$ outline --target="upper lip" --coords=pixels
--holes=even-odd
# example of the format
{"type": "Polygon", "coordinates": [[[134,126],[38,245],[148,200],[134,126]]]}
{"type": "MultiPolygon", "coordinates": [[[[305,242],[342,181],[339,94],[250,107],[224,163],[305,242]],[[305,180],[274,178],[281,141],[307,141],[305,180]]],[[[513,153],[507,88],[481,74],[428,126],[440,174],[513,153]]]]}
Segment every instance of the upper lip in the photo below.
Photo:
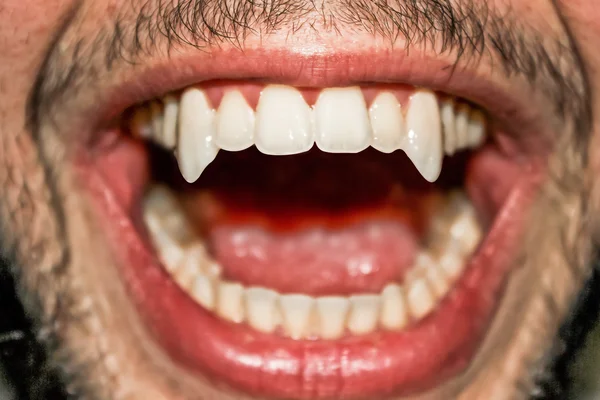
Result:
{"type": "Polygon", "coordinates": [[[201,82],[220,79],[237,80],[257,80],[263,82],[287,84],[299,87],[327,87],[360,85],[381,82],[405,84],[432,89],[469,100],[486,110],[501,126],[504,133],[516,133],[520,136],[548,131],[545,120],[540,115],[544,105],[532,106],[532,96],[528,96],[522,85],[513,83],[505,77],[482,72],[476,63],[454,64],[456,60],[415,52],[407,53],[401,50],[369,51],[360,52],[339,50],[310,52],[305,49],[257,49],[245,50],[234,48],[226,50],[221,49],[209,52],[196,51],[159,61],[148,60],[140,74],[135,67],[121,74],[122,78],[116,82],[101,86],[95,96],[99,101],[87,110],[82,110],[88,127],[95,127],[97,131],[108,121],[114,120],[128,107],[201,82]]]}

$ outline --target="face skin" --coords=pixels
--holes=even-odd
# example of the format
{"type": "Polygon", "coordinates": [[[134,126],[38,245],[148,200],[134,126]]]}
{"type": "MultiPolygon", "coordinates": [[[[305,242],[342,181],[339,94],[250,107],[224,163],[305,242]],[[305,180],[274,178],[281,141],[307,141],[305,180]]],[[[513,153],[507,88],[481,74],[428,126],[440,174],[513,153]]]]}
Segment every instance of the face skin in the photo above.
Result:
{"type": "MultiPolygon", "coordinates": [[[[59,367],[69,390],[85,399],[253,399],[242,390],[217,387],[168,356],[148,332],[125,286],[119,265],[126,262],[114,245],[116,234],[105,227],[98,200],[103,194],[85,183],[91,168],[81,161],[90,136],[105,130],[129,106],[199,82],[205,74],[226,69],[234,75],[252,75],[243,68],[259,59],[261,52],[290,52],[304,62],[300,79],[284,72],[274,79],[298,86],[319,86],[329,74],[329,87],[346,81],[334,72],[351,64],[354,56],[367,58],[376,50],[392,53],[397,81],[432,88],[469,99],[498,119],[519,127],[516,134],[525,154],[547,166],[540,185],[530,192],[518,220],[524,238],[505,255],[501,248],[492,256],[509,258],[513,268],[492,324],[474,358],[452,378],[425,390],[399,398],[520,399],[534,392],[537,376],[543,369],[559,329],[589,275],[590,261],[600,226],[600,193],[596,178],[600,170],[600,104],[595,100],[600,93],[600,11],[593,0],[526,0],[418,1],[394,26],[371,3],[358,1],[274,2],[282,12],[277,20],[261,14],[246,21],[249,28],[226,21],[207,20],[220,33],[211,35],[199,21],[187,27],[172,13],[160,14],[154,2],[5,0],[0,10],[0,107],[0,185],[5,189],[0,201],[2,250],[13,258],[21,300],[48,342],[59,344],[51,357],[59,367]],[[442,3],[465,18],[462,33],[449,34],[439,7],[442,3]],[[424,15],[434,15],[434,25],[446,34],[447,46],[424,15]],[[550,156],[539,154],[548,147],[550,156]]],[[[137,178],[135,169],[111,172],[116,183],[137,178]]],[[[285,58],[273,57],[270,71],[286,71],[285,58]]],[[[372,75],[387,68],[382,66],[369,70],[372,75]]],[[[207,7],[217,9],[217,1],[209,1],[207,7]]],[[[398,8],[405,3],[390,1],[398,8]]]]}

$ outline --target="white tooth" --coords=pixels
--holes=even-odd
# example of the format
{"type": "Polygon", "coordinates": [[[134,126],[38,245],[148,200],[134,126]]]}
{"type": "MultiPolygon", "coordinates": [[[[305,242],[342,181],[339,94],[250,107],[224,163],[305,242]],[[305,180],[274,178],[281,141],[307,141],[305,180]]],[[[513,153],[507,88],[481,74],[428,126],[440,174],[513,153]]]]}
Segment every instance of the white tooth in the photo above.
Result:
{"type": "Polygon", "coordinates": [[[280,300],[283,322],[283,326],[291,338],[298,339],[304,338],[309,335],[310,329],[311,317],[315,303],[315,299],[309,296],[297,294],[292,294],[288,295],[281,295],[280,300]]]}
{"type": "Polygon", "coordinates": [[[273,332],[277,326],[279,322],[276,310],[276,304],[279,297],[278,293],[272,290],[256,287],[246,289],[246,295],[245,299],[246,305],[246,314],[247,320],[250,326],[259,331],[267,333],[273,332]]]}
{"type": "Polygon", "coordinates": [[[420,278],[408,283],[407,292],[407,303],[412,316],[416,319],[419,319],[425,316],[434,309],[435,305],[436,305],[434,297],[424,278],[420,278]]]}
{"type": "Polygon", "coordinates": [[[456,148],[456,130],[455,119],[454,104],[453,100],[446,100],[442,103],[441,110],[441,117],[443,129],[444,150],[446,154],[451,155],[455,154],[456,148]]]}
{"type": "Polygon", "coordinates": [[[227,92],[223,97],[216,116],[216,143],[219,148],[229,151],[240,151],[250,147],[254,144],[255,112],[248,104],[241,92],[237,90],[233,90],[227,92]]]}
{"type": "Polygon", "coordinates": [[[351,304],[347,298],[339,296],[326,296],[317,298],[317,310],[319,319],[320,337],[324,339],[335,339],[340,338],[344,334],[346,318],[351,304]]]}
{"type": "Polygon", "coordinates": [[[471,114],[469,123],[468,128],[468,142],[470,147],[475,148],[479,147],[484,142],[485,138],[485,117],[483,113],[479,110],[473,110],[471,114]]]}
{"type": "Polygon", "coordinates": [[[417,261],[422,269],[425,273],[425,276],[430,287],[437,299],[439,299],[446,295],[450,287],[450,283],[446,277],[442,269],[432,257],[426,254],[422,254],[417,261]]]}
{"type": "Polygon", "coordinates": [[[434,93],[429,91],[419,91],[412,96],[407,116],[407,140],[404,146],[405,151],[423,177],[430,182],[436,181],[439,176],[441,171],[443,155],[442,146],[440,113],[437,99],[434,93]]]}
{"type": "Polygon", "coordinates": [[[455,115],[456,131],[456,150],[461,150],[467,147],[469,142],[468,135],[468,129],[470,109],[468,105],[462,103],[457,106],[457,110],[455,115]]]}
{"type": "Polygon", "coordinates": [[[131,121],[131,130],[134,135],[142,138],[146,139],[151,137],[153,133],[153,123],[151,111],[149,107],[138,107],[134,112],[131,121]]]}
{"type": "Polygon", "coordinates": [[[390,153],[401,148],[405,139],[405,125],[400,104],[395,95],[389,92],[385,92],[378,95],[372,104],[369,111],[370,115],[370,120],[373,133],[373,142],[372,147],[384,153],[390,153]]]}
{"type": "Polygon", "coordinates": [[[397,284],[388,284],[383,290],[381,295],[382,299],[382,306],[380,320],[382,326],[387,329],[394,330],[399,330],[405,327],[408,322],[408,318],[403,290],[401,286],[397,284]]]}
{"type": "Polygon", "coordinates": [[[229,321],[237,323],[243,322],[245,317],[243,302],[244,289],[242,285],[238,283],[226,282],[221,282],[218,286],[217,303],[217,313],[223,318],[229,321]]]}
{"type": "Polygon", "coordinates": [[[456,219],[452,224],[449,231],[450,237],[459,243],[463,254],[467,255],[471,253],[475,250],[481,239],[481,231],[477,222],[477,220],[472,209],[465,209],[456,219]]]}
{"type": "Polygon", "coordinates": [[[347,326],[350,332],[357,335],[369,333],[375,330],[377,326],[379,314],[381,298],[377,295],[356,295],[350,297],[351,308],[347,323],[347,326]]]}
{"type": "Polygon", "coordinates": [[[212,110],[204,92],[198,89],[193,88],[185,91],[181,98],[179,120],[179,131],[177,149],[177,158],[182,176],[190,183],[196,181],[204,170],[216,157],[219,149],[214,142],[214,110],[212,110]]]}
{"type": "Polygon", "coordinates": [[[154,139],[157,143],[161,143],[160,139],[162,135],[163,119],[163,112],[161,104],[157,101],[150,102],[150,110],[152,117],[152,125],[153,135],[152,133],[154,139]]]}
{"type": "Polygon", "coordinates": [[[152,212],[148,211],[144,213],[144,220],[150,234],[151,239],[162,263],[168,271],[174,270],[182,261],[185,255],[184,251],[181,245],[173,239],[173,237],[166,231],[160,218],[152,212]]]}
{"type": "Polygon", "coordinates": [[[320,150],[332,153],[353,153],[362,151],[371,145],[372,135],[368,112],[362,91],[358,86],[348,88],[337,88],[323,89],[314,107],[316,143],[320,150]]]}
{"type": "Polygon", "coordinates": [[[192,297],[201,305],[206,309],[212,311],[215,306],[215,287],[216,283],[209,277],[205,275],[201,274],[197,274],[191,290],[192,297]]]}
{"type": "Polygon", "coordinates": [[[171,96],[166,96],[163,100],[164,108],[164,112],[161,143],[168,149],[174,149],[177,143],[177,122],[179,111],[179,103],[175,97],[171,96]]]}
{"type": "Polygon", "coordinates": [[[276,155],[284,155],[295,154],[308,151],[313,146],[314,138],[311,122],[311,112],[310,108],[299,91],[292,87],[280,85],[270,85],[263,90],[260,96],[256,114],[255,143],[258,150],[265,154],[276,155]]]}
{"type": "Polygon", "coordinates": [[[465,266],[465,262],[459,254],[457,249],[454,249],[454,246],[449,246],[449,248],[446,248],[440,258],[439,263],[440,268],[442,269],[450,282],[453,283],[459,278],[463,271],[465,266]]]}

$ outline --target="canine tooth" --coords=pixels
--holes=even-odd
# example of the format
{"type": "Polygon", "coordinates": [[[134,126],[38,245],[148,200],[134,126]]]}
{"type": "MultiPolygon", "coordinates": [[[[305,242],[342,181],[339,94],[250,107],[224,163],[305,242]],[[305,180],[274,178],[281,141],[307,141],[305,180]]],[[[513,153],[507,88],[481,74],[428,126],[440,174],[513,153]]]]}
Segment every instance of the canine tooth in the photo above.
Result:
{"type": "Polygon", "coordinates": [[[280,296],[280,302],[283,321],[283,327],[290,336],[295,339],[300,339],[308,336],[310,331],[311,315],[314,309],[315,299],[307,295],[294,294],[280,296]]]}
{"type": "Polygon", "coordinates": [[[357,335],[369,333],[375,330],[378,321],[381,298],[377,295],[356,295],[350,297],[350,301],[351,307],[347,323],[347,326],[350,332],[357,335]]]}
{"type": "Polygon", "coordinates": [[[245,317],[244,312],[243,301],[244,289],[242,285],[238,283],[226,282],[220,282],[218,286],[217,295],[217,313],[223,318],[229,321],[237,323],[243,322],[245,317]]]}
{"type": "Polygon", "coordinates": [[[341,296],[326,296],[324,297],[318,297],[316,301],[320,332],[320,337],[324,339],[335,339],[339,338],[344,334],[346,318],[350,307],[349,299],[341,296]]]}
{"type": "Polygon", "coordinates": [[[485,117],[483,113],[479,110],[474,109],[471,114],[468,126],[468,142],[470,147],[475,148],[479,147],[483,143],[485,139],[485,117]]]}
{"type": "Polygon", "coordinates": [[[320,150],[332,153],[352,153],[359,152],[367,148],[372,143],[372,133],[366,105],[362,91],[358,86],[348,88],[336,88],[324,89],[320,94],[314,108],[316,143],[320,150]]]}
{"type": "Polygon", "coordinates": [[[434,182],[439,176],[441,171],[443,154],[442,149],[441,128],[440,113],[437,99],[434,93],[430,91],[419,91],[412,96],[407,116],[407,139],[404,146],[405,151],[423,177],[430,182],[434,182]]]}
{"type": "Polygon", "coordinates": [[[390,153],[401,148],[405,139],[405,124],[400,105],[395,95],[389,92],[383,92],[376,97],[369,110],[371,126],[373,133],[373,142],[372,147],[384,153],[390,153]]]}
{"type": "Polygon", "coordinates": [[[177,143],[177,122],[179,111],[179,103],[175,97],[171,96],[165,96],[163,100],[164,108],[164,112],[161,141],[164,147],[168,149],[174,149],[177,143]]]}
{"type": "Polygon", "coordinates": [[[204,170],[215,158],[219,150],[214,143],[214,113],[203,91],[193,88],[185,91],[181,98],[179,120],[179,133],[177,149],[177,157],[181,173],[185,180],[191,183],[196,181],[204,170]]]}
{"type": "Polygon", "coordinates": [[[201,274],[197,274],[191,290],[192,297],[201,305],[206,309],[211,311],[214,310],[215,304],[215,282],[209,277],[205,275],[201,274]]]}
{"type": "Polygon", "coordinates": [[[253,145],[254,141],[255,115],[254,111],[248,104],[242,93],[237,90],[233,90],[227,92],[223,97],[216,116],[216,143],[219,148],[229,151],[241,151],[253,145]]]}
{"type": "Polygon", "coordinates": [[[412,281],[408,284],[407,293],[407,297],[408,307],[412,316],[416,319],[421,319],[433,310],[435,306],[435,300],[431,291],[427,284],[427,281],[423,278],[412,281]]]}
{"type": "Polygon", "coordinates": [[[443,129],[444,150],[446,154],[451,155],[455,154],[456,148],[456,134],[455,117],[454,104],[453,100],[445,100],[441,106],[441,117],[443,129]]]}
{"type": "Polygon", "coordinates": [[[310,108],[299,91],[293,87],[281,85],[270,85],[263,90],[260,96],[256,114],[255,143],[258,150],[265,154],[276,155],[284,155],[295,154],[308,151],[313,146],[314,138],[311,121],[311,112],[310,108]]]}
{"type": "Polygon", "coordinates": [[[276,306],[279,296],[277,292],[265,288],[255,287],[246,289],[245,299],[247,320],[250,326],[259,331],[267,333],[273,332],[280,322],[278,319],[276,311],[276,306]]]}
{"type": "Polygon", "coordinates": [[[456,131],[456,144],[455,148],[457,151],[468,147],[469,140],[468,137],[468,129],[470,109],[468,105],[462,103],[457,106],[455,117],[456,131]]]}
{"type": "Polygon", "coordinates": [[[405,299],[402,287],[397,284],[388,284],[383,290],[381,294],[382,301],[380,318],[380,322],[383,327],[390,330],[399,330],[405,327],[408,323],[408,318],[405,299]]]}

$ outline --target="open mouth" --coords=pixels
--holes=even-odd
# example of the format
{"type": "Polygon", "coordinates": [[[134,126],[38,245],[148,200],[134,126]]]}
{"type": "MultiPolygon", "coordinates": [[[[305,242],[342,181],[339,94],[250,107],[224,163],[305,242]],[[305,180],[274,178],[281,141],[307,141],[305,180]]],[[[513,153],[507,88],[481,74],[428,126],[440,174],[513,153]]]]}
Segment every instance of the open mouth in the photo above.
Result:
{"type": "Polygon", "coordinates": [[[252,395],[304,399],[329,398],[368,398],[425,393],[463,373],[479,350],[501,301],[519,239],[520,225],[540,177],[529,158],[510,150],[513,139],[494,131],[485,112],[467,101],[424,89],[388,83],[318,89],[255,82],[209,81],[127,110],[122,128],[111,131],[95,151],[94,167],[102,178],[88,183],[99,195],[110,229],[124,258],[122,274],[149,332],[173,359],[195,373],[252,395]]]}

